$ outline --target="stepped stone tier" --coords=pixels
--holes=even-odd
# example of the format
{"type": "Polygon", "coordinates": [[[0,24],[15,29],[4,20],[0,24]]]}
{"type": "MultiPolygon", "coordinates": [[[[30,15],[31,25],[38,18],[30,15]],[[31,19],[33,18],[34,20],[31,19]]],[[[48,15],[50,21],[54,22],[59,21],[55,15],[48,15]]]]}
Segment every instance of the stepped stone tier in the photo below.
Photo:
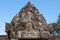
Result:
{"type": "Polygon", "coordinates": [[[37,39],[44,38],[51,38],[52,36],[52,30],[53,32],[52,24],[47,24],[45,19],[41,13],[39,13],[39,11],[34,7],[36,6],[33,6],[29,1],[26,6],[22,8],[18,14],[16,14],[16,17],[15,15],[10,23],[6,23],[6,32],[8,36],[9,40],[13,40],[26,39],[36,39],[39,38],[37,39]]]}

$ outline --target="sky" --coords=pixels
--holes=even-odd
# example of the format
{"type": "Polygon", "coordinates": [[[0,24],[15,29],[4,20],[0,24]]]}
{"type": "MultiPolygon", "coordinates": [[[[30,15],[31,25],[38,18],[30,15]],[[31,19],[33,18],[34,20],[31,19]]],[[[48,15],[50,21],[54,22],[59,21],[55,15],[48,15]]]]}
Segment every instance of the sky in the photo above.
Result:
{"type": "Polygon", "coordinates": [[[6,35],[5,28],[5,24],[6,22],[10,23],[14,16],[18,13],[19,13],[20,9],[22,9],[28,2],[29,1],[38,9],[41,14],[43,14],[43,15],[46,20],[48,24],[51,23],[56,22],[58,18],[58,16],[60,12],[60,0],[0,0],[0,35],[6,35]]]}

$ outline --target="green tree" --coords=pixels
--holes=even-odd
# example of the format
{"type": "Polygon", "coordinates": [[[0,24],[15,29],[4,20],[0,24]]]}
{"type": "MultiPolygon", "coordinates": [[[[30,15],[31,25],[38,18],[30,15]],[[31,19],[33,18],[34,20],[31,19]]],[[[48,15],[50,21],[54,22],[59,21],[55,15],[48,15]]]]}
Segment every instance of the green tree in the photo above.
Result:
{"type": "Polygon", "coordinates": [[[57,31],[56,26],[57,28],[57,23],[52,23],[54,30],[55,31],[57,31]]]}
{"type": "Polygon", "coordinates": [[[59,14],[57,22],[57,28],[56,28],[58,33],[60,33],[60,14],[59,14]]]}
{"type": "Polygon", "coordinates": [[[57,22],[58,23],[60,24],[60,14],[59,14],[57,22]]]}
{"type": "Polygon", "coordinates": [[[53,25],[54,31],[55,31],[60,34],[60,24],[56,23],[53,23],[53,25]]]}
{"type": "Polygon", "coordinates": [[[60,34],[60,24],[58,22],[57,25],[56,29],[59,34],[60,34]]]}
{"type": "Polygon", "coordinates": [[[57,23],[52,23],[53,25],[54,31],[55,31],[60,34],[60,13],[58,17],[57,23]]]}

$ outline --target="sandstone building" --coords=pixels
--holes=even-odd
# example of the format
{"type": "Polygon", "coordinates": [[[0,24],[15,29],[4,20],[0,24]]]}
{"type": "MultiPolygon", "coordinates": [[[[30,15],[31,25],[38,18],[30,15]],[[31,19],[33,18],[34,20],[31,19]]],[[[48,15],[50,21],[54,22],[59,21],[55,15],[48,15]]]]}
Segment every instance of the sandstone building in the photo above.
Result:
{"type": "Polygon", "coordinates": [[[5,30],[7,34],[8,39],[11,40],[52,40],[53,36],[52,32],[53,32],[52,24],[47,24],[46,20],[45,19],[41,13],[39,13],[39,11],[34,7],[36,6],[33,6],[29,1],[26,6],[22,8],[18,14],[16,14],[16,17],[15,15],[10,23],[6,23],[6,30],[5,30]]]}

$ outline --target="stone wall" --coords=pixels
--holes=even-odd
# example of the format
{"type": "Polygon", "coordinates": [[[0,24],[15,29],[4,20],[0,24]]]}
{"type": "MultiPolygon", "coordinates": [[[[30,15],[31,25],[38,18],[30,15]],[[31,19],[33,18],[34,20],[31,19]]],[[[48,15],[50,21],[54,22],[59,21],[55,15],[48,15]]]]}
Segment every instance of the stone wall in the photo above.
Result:
{"type": "Polygon", "coordinates": [[[60,40],[60,34],[59,34],[55,36],[55,40],[60,40]]]}
{"type": "Polygon", "coordinates": [[[8,40],[8,39],[7,35],[0,35],[0,40],[8,40]]]}

